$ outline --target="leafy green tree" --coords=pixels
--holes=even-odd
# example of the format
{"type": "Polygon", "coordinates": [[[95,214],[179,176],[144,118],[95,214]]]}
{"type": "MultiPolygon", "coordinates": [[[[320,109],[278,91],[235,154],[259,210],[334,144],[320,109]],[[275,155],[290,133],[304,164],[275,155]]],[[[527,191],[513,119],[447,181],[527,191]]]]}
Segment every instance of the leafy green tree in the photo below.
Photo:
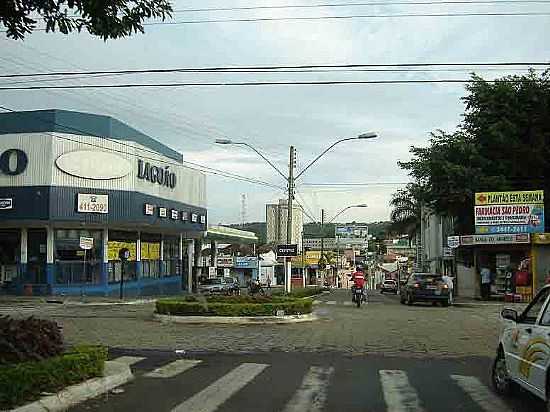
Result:
{"type": "Polygon", "coordinates": [[[468,94],[463,99],[466,106],[463,120],[454,133],[439,131],[432,133],[428,147],[411,147],[412,160],[399,163],[400,167],[408,171],[416,185],[423,188],[426,205],[439,213],[457,217],[455,229],[461,233],[473,232],[473,215],[474,193],[481,191],[522,190],[544,189],[550,196],[550,179],[544,178],[550,174],[550,70],[541,74],[531,71],[526,75],[505,77],[489,83],[476,75],[466,87],[468,94]]]}
{"type": "Polygon", "coordinates": [[[171,17],[172,8],[168,0],[25,0],[0,0],[0,21],[7,29],[7,37],[15,39],[22,39],[36,29],[38,20],[43,20],[47,32],[53,32],[57,30],[65,34],[75,31],[87,30],[92,35],[101,37],[105,40],[126,37],[138,32],[144,33],[143,20],[150,18],[165,19],[171,17]]]}

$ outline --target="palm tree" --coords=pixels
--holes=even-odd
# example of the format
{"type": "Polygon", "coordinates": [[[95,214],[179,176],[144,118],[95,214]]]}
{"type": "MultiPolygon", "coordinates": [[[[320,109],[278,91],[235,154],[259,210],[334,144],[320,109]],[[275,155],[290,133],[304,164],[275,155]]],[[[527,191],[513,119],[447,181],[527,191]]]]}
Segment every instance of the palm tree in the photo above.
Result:
{"type": "Polygon", "coordinates": [[[401,189],[392,195],[390,202],[392,209],[390,217],[392,223],[390,230],[394,232],[405,233],[409,235],[409,243],[416,237],[420,227],[422,194],[423,192],[422,188],[413,184],[409,184],[405,189],[401,189]]]}

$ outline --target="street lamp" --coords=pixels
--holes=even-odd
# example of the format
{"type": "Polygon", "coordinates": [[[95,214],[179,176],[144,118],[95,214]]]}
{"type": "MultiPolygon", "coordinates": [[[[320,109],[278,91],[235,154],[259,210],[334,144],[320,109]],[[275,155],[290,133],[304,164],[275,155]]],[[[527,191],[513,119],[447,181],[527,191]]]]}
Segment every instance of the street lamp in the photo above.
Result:
{"type": "MultiPolygon", "coordinates": [[[[271,161],[255,148],[251,145],[245,142],[236,142],[229,139],[216,139],[216,144],[229,145],[242,145],[246,146],[254,151],[272,167],[280,175],[288,182],[287,225],[287,243],[292,243],[292,214],[295,180],[299,178],[315,163],[326,153],[339,143],[351,140],[360,140],[376,138],[378,135],[373,132],[366,132],[353,137],[340,139],[333,143],[322,152],[294,177],[295,159],[296,154],[294,146],[290,146],[290,151],[289,172],[287,176],[276,167],[271,161]]],[[[290,276],[291,266],[287,267],[286,282],[286,290],[290,293],[290,276]]],[[[290,265],[290,260],[288,262],[290,265]]]]}

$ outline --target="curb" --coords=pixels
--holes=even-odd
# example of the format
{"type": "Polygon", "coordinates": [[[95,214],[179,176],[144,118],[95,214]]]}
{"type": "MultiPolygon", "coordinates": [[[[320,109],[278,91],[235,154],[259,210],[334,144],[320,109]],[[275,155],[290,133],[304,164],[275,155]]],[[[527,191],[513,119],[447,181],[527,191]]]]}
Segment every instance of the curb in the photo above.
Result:
{"type": "Polygon", "coordinates": [[[187,316],[165,315],[153,313],[154,319],[164,323],[200,324],[287,324],[316,321],[320,319],[317,315],[313,313],[301,315],[269,316],[241,317],[215,316],[187,316]]]}
{"type": "Polygon", "coordinates": [[[69,301],[63,302],[64,305],[69,306],[102,306],[125,305],[138,305],[142,304],[155,303],[158,299],[143,299],[139,300],[130,301],[114,302],[87,302],[69,301]]]}
{"type": "Polygon", "coordinates": [[[109,391],[118,386],[128,382],[133,379],[133,375],[128,365],[120,362],[112,361],[107,361],[105,364],[104,376],[87,380],[79,384],[73,385],[66,388],[54,395],[45,396],[36,401],[11,410],[13,412],[43,412],[64,411],[75,405],[88,399],[93,398],[109,391]]]}

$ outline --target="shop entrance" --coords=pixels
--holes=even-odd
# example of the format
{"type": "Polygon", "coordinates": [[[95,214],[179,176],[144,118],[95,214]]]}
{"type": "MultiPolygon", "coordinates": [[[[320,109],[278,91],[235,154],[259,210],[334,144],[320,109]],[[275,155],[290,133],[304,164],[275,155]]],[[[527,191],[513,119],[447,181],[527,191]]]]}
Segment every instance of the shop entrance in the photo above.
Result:
{"type": "Polygon", "coordinates": [[[36,284],[46,284],[47,282],[46,276],[47,248],[47,233],[45,229],[29,229],[28,232],[28,251],[27,249],[28,263],[26,273],[23,274],[23,283],[36,284]]]}
{"type": "Polygon", "coordinates": [[[18,271],[17,264],[20,260],[20,231],[16,229],[17,230],[0,230],[0,288],[8,290],[12,283],[16,281],[18,271]]]}

